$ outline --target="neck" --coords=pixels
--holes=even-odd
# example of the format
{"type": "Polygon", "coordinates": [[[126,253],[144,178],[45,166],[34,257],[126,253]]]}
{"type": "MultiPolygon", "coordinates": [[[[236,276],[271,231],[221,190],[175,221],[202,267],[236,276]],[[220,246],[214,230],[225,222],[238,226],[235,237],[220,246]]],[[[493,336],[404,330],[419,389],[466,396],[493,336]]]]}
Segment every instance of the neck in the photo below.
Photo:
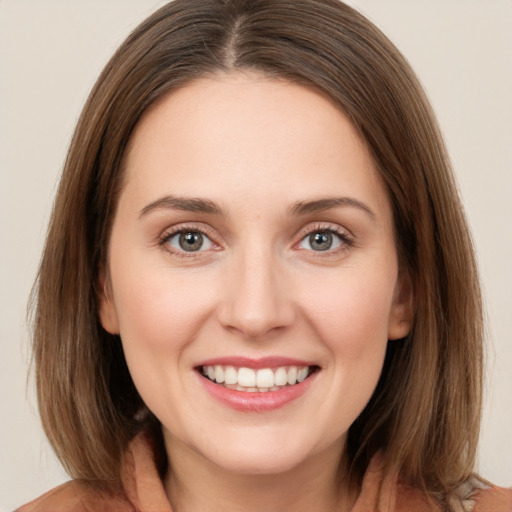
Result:
{"type": "Polygon", "coordinates": [[[347,512],[351,509],[357,494],[350,491],[344,476],[347,473],[340,469],[340,462],[343,446],[316,454],[296,467],[281,473],[273,474],[239,474],[221,468],[176,440],[166,443],[171,468],[165,478],[165,488],[174,512],[254,512],[264,510],[268,512],[281,512],[286,509],[296,512],[334,512],[347,512]]]}

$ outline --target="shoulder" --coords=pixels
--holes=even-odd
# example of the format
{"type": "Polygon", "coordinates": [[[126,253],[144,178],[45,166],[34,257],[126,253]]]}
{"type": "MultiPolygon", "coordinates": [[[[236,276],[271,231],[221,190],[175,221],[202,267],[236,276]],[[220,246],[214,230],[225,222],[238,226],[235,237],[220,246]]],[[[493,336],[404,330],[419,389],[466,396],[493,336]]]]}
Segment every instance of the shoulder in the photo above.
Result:
{"type": "MultiPolygon", "coordinates": [[[[475,476],[474,476],[458,488],[448,501],[450,508],[453,512],[512,512],[512,489],[502,488],[483,481],[475,476]]],[[[410,512],[413,510],[416,512],[440,512],[444,510],[435,499],[428,499],[424,493],[417,489],[404,485],[399,485],[397,491],[397,499],[395,512],[410,512]]]]}
{"type": "Polygon", "coordinates": [[[117,512],[132,512],[135,510],[120,487],[115,485],[101,486],[89,482],[78,480],[74,480],[63,484],[49,491],[38,498],[20,507],[16,512],[105,512],[114,510],[117,512]]]}
{"type": "Polygon", "coordinates": [[[512,512],[512,489],[495,486],[487,483],[483,483],[478,480],[479,483],[468,498],[468,502],[471,508],[467,508],[472,512],[512,512]]]}

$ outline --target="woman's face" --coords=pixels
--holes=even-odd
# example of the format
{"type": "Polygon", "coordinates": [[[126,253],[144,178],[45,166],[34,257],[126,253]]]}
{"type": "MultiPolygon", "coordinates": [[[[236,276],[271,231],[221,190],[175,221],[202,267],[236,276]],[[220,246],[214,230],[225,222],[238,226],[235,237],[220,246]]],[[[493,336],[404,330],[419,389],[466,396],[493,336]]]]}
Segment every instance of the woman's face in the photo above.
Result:
{"type": "Polygon", "coordinates": [[[235,73],[197,81],[165,97],[148,111],[137,126],[126,155],[126,175],[113,224],[107,268],[106,296],[101,299],[101,322],[108,331],[120,334],[130,373],[143,400],[162,423],[168,453],[188,454],[229,471],[245,473],[274,473],[289,470],[315,458],[342,456],[347,430],[369,401],[380,376],[388,340],[406,336],[411,322],[409,281],[399,274],[390,203],[368,151],[347,117],[326,98],[307,88],[253,74],[235,73]]]}

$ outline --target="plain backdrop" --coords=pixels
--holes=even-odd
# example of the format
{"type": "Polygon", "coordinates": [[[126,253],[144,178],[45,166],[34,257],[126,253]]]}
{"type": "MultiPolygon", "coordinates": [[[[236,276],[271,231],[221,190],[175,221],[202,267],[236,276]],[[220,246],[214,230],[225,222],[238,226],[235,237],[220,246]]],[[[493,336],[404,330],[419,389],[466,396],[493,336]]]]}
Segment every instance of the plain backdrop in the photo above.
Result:
{"type": "MultiPolygon", "coordinates": [[[[40,427],[33,385],[26,377],[29,362],[28,333],[25,317],[26,303],[35,276],[56,184],[75,122],[92,84],[116,47],[141,20],[165,2],[153,0],[0,0],[0,412],[0,511],[8,511],[67,479],[52,453],[40,427]]],[[[354,0],[349,2],[368,16],[393,40],[413,65],[428,92],[446,138],[477,247],[488,313],[489,351],[486,409],[484,414],[479,469],[484,476],[500,485],[512,484],[512,286],[512,0],[354,0]]]]}

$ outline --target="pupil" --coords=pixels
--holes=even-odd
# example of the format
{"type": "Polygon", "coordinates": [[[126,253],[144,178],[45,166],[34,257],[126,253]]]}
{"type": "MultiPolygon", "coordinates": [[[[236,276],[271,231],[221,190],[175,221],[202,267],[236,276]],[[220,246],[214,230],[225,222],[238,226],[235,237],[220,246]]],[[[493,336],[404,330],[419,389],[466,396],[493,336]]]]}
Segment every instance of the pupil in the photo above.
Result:
{"type": "Polygon", "coordinates": [[[319,251],[324,251],[330,249],[332,242],[332,234],[325,232],[318,232],[310,235],[310,244],[312,249],[319,251]]]}
{"type": "Polygon", "coordinates": [[[196,251],[200,249],[203,243],[203,235],[200,233],[189,232],[187,233],[183,233],[180,235],[179,242],[180,247],[185,251],[191,252],[192,251],[196,251]]]}

